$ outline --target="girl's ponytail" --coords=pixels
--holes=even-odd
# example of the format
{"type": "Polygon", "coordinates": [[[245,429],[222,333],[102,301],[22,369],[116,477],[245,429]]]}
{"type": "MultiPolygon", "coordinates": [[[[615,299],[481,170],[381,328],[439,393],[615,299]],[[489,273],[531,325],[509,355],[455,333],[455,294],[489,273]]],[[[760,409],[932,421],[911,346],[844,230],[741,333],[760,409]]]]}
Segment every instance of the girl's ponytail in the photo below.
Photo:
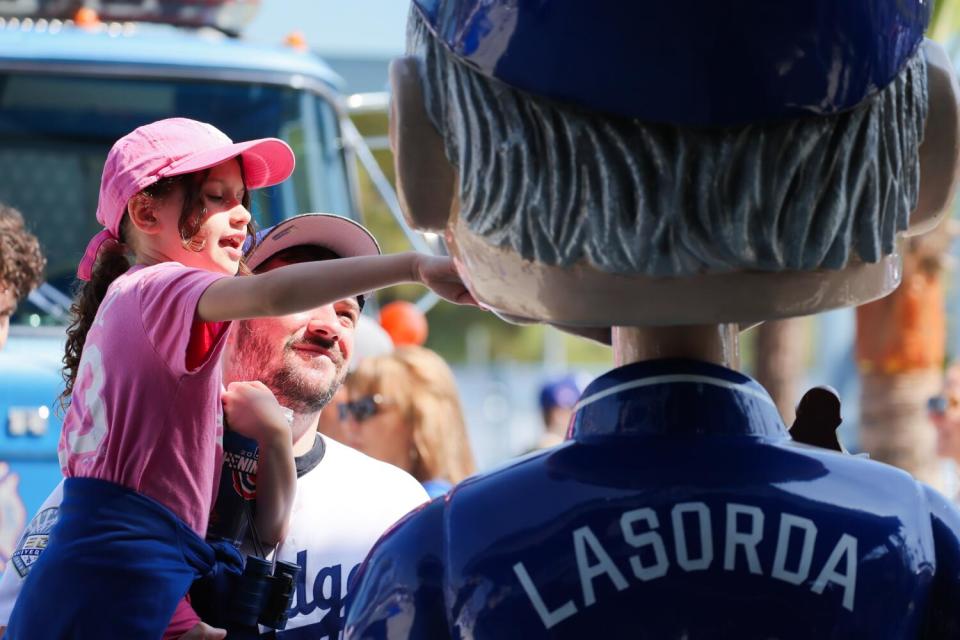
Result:
{"type": "Polygon", "coordinates": [[[60,405],[65,410],[69,405],[72,392],[79,371],[81,357],[87,334],[94,321],[97,312],[110,284],[131,267],[126,255],[125,246],[120,243],[107,243],[102,246],[90,280],[83,283],[77,292],[71,310],[73,319],[67,330],[67,337],[63,362],[64,366],[62,374],[66,384],[65,388],[60,397],[60,405]]]}

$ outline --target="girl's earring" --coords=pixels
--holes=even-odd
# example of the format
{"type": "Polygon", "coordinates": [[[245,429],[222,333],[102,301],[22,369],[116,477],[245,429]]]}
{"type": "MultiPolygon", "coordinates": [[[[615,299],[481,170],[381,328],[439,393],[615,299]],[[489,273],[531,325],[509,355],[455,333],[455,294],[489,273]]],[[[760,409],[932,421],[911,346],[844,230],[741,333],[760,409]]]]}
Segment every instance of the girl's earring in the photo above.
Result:
{"type": "MultiPolygon", "coordinates": [[[[202,251],[205,246],[207,241],[206,236],[198,241],[196,235],[190,238],[185,238],[181,237],[181,245],[187,250],[198,252],[202,251]]],[[[207,210],[204,206],[201,211],[200,216],[201,220],[207,215],[207,210]]]]}
{"type": "Polygon", "coordinates": [[[206,244],[206,237],[198,241],[195,237],[190,239],[182,239],[181,243],[184,248],[191,251],[196,252],[202,251],[206,244]]]}

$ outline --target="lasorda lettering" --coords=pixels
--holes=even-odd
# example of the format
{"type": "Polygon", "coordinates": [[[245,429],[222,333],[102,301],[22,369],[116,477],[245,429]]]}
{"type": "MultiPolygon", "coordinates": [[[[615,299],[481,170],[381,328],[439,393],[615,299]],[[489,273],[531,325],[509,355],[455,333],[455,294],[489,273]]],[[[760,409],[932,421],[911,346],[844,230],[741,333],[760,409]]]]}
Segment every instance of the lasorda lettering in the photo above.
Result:
{"type": "Polygon", "coordinates": [[[580,592],[547,600],[524,562],[514,563],[513,570],[523,590],[546,629],[550,629],[598,602],[597,584],[609,583],[619,592],[629,587],[628,574],[641,583],[658,579],[673,571],[688,573],[707,570],[716,566],[728,572],[747,572],[786,582],[822,595],[830,582],[842,590],[842,606],[849,611],[854,612],[857,574],[857,538],[845,532],[839,537],[822,567],[813,567],[814,548],[818,537],[818,527],[813,520],[789,513],[778,514],[776,546],[773,557],[762,562],[757,547],[762,541],[766,515],[759,507],[737,503],[726,503],[719,516],[705,502],[685,502],[673,505],[664,521],[672,528],[672,558],[661,534],[661,519],[653,508],[641,508],[624,512],[619,516],[620,532],[624,541],[637,552],[625,558],[630,570],[625,572],[589,526],[582,526],[572,531],[571,544],[579,578],[580,592]],[[723,532],[722,554],[715,554],[715,533],[723,532]]]}

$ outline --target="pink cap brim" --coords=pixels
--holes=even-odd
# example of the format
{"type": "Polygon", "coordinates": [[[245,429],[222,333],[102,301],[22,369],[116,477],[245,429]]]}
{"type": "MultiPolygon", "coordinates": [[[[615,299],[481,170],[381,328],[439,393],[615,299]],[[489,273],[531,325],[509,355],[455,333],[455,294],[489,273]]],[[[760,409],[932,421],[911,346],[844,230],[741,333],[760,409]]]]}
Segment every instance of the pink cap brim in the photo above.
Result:
{"type": "Polygon", "coordinates": [[[292,173],[295,167],[295,156],[288,144],[277,138],[266,138],[227,145],[189,155],[169,165],[158,174],[161,178],[175,176],[205,170],[237,156],[242,158],[246,187],[250,190],[274,185],[286,180],[292,173]]]}

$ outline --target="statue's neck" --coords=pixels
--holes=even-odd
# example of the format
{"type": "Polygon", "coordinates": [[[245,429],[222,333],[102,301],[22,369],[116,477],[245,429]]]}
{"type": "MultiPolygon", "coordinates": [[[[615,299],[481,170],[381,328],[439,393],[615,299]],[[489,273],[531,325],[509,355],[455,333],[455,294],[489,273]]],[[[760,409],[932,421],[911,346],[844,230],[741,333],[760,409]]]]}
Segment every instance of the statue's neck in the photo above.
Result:
{"type": "Polygon", "coordinates": [[[688,358],[712,363],[738,370],[740,364],[739,347],[739,325],[735,324],[704,325],[659,327],[613,327],[612,336],[612,344],[616,364],[620,366],[641,361],[664,358],[688,358]]]}

